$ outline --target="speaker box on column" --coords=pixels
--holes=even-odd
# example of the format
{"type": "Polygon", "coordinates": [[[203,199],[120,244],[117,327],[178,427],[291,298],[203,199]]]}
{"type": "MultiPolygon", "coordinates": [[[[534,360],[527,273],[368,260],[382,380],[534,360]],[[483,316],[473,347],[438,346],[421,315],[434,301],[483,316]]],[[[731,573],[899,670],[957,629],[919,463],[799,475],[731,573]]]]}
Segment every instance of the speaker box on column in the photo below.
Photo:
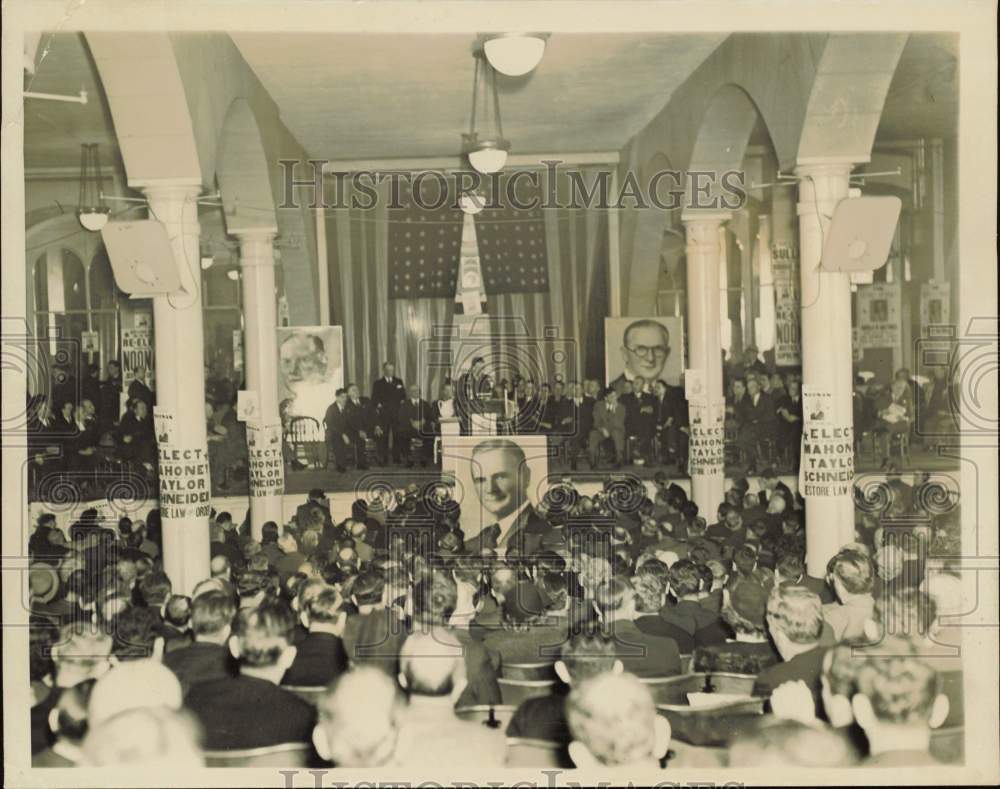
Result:
{"type": "Polygon", "coordinates": [[[822,269],[833,272],[869,272],[879,268],[886,263],[901,210],[901,200],[894,196],[866,196],[843,199],[838,203],[824,241],[821,265],[822,269]]]}
{"type": "MultiPolygon", "coordinates": [[[[148,297],[173,293],[181,289],[181,283],[170,242],[163,224],[154,220],[139,220],[135,221],[109,223],[100,231],[117,286],[123,291],[135,297],[148,297]]],[[[196,259],[193,264],[200,265],[196,259]]]]}

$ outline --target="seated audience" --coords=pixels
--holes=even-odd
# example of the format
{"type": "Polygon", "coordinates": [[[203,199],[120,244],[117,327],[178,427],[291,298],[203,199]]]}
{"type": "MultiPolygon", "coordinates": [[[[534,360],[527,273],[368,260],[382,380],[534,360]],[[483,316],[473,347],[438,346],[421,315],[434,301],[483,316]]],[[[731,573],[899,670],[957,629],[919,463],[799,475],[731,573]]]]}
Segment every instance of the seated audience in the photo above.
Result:
{"type": "Polygon", "coordinates": [[[588,679],[573,688],[566,702],[566,716],[572,738],[569,747],[569,755],[577,768],[596,768],[609,767],[639,769],[657,769],[666,755],[670,742],[670,725],[666,717],[658,715],[650,691],[633,675],[604,672],[588,679]]]}
{"type": "Polygon", "coordinates": [[[755,675],[776,664],[781,658],[768,638],[766,621],[767,605],[767,593],[763,587],[749,580],[741,580],[727,592],[722,611],[722,619],[731,629],[735,636],[724,643],[698,647],[693,656],[693,667],[695,671],[724,672],[755,675]]]}
{"type": "Polygon", "coordinates": [[[239,676],[214,679],[192,686],[184,702],[201,722],[205,730],[205,747],[210,750],[254,748],[293,742],[310,742],[315,721],[315,711],[312,706],[295,695],[279,687],[280,679],[295,660],[296,650],[288,641],[294,622],[292,612],[284,602],[265,601],[255,608],[242,608],[237,615],[229,645],[232,653],[239,663],[239,676]]]}
{"type": "Polygon", "coordinates": [[[401,714],[396,749],[390,764],[412,768],[469,767],[484,768],[503,764],[504,741],[502,732],[482,725],[478,722],[462,720],[453,711],[454,702],[460,697],[466,683],[465,668],[460,641],[452,635],[440,633],[429,634],[415,633],[406,638],[399,655],[399,684],[407,694],[409,704],[401,714]]]}
{"type": "Polygon", "coordinates": [[[280,682],[285,685],[300,686],[314,686],[327,685],[348,669],[348,658],[341,639],[346,616],[341,609],[342,599],[340,593],[330,585],[311,596],[300,613],[302,624],[308,631],[308,635],[296,644],[296,657],[280,682]]]}
{"type": "Polygon", "coordinates": [[[382,671],[372,667],[360,667],[338,677],[318,701],[318,722],[313,734],[313,744],[320,757],[338,767],[379,767],[388,763],[395,751],[404,701],[395,682],[382,671]]]}
{"type": "Polygon", "coordinates": [[[872,595],[873,573],[871,563],[867,556],[850,550],[842,550],[830,560],[828,573],[837,601],[823,606],[823,618],[832,630],[836,643],[854,643],[865,640],[865,623],[872,617],[875,601],[872,595]]]}
{"type": "Polygon", "coordinates": [[[236,676],[236,668],[228,646],[232,622],[236,609],[232,597],[221,591],[211,589],[195,596],[192,602],[191,625],[194,640],[192,644],[166,653],[162,662],[178,677],[185,697],[192,687],[199,683],[236,676]]]}

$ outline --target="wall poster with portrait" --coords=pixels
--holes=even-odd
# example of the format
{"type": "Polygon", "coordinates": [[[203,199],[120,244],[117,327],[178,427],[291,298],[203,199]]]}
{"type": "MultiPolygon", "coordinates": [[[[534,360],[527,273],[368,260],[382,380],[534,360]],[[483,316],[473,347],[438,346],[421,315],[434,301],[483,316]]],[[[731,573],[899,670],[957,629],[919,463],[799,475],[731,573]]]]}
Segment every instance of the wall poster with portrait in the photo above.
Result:
{"type": "Polygon", "coordinates": [[[321,425],[327,409],[334,400],[336,390],[344,385],[343,354],[343,332],[341,326],[277,327],[278,363],[278,385],[279,407],[283,416],[294,417],[313,417],[321,425]]]}
{"type": "Polygon", "coordinates": [[[486,528],[498,523],[505,527],[515,528],[534,514],[534,509],[549,487],[547,437],[543,435],[482,435],[462,436],[445,436],[442,450],[446,481],[454,483],[453,497],[461,507],[460,523],[466,542],[476,537],[486,528]]]}
{"type": "Polygon", "coordinates": [[[605,317],[605,360],[606,382],[609,386],[618,386],[622,381],[641,377],[646,380],[662,379],[670,386],[680,385],[685,364],[684,354],[683,317],[679,316],[642,318],[632,317],[605,317]]]}

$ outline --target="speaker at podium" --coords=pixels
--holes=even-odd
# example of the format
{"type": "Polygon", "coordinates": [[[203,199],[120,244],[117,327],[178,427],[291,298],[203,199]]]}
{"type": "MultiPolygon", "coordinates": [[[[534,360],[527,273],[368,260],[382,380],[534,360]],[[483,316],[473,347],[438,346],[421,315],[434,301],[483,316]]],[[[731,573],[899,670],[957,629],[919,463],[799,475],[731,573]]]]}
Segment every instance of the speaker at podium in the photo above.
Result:
{"type": "MultiPolygon", "coordinates": [[[[169,294],[181,290],[181,283],[170,242],[163,224],[154,220],[138,220],[134,221],[108,223],[101,232],[116,284],[122,291],[134,297],[150,297],[169,294]]],[[[194,260],[193,265],[196,271],[200,261],[194,260]]]]}

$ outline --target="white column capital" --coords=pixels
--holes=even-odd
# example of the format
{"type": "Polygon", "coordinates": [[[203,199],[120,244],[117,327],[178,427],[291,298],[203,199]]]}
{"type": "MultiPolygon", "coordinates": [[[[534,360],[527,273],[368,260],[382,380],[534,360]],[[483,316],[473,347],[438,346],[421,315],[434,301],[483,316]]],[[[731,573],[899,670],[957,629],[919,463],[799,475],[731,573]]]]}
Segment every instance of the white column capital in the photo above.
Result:
{"type": "Polygon", "coordinates": [[[270,226],[265,228],[252,228],[236,230],[230,234],[237,238],[240,243],[273,242],[278,233],[278,229],[270,226]]]}
{"type": "Polygon", "coordinates": [[[682,212],[681,216],[681,220],[686,227],[693,225],[705,224],[706,225],[719,225],[730,220],[733,213],[726,211],[709,211],[687,210],[682,212]]]}
{"type": "Polygon", "coordinates": [[[146,195],[147,199],[158,200],[187,200],[198,196],[202,190],[202,184],[198,182],[168,180],[166,179],[142,182],[130,182],[130,187],[137,189],[146,195]]]}

